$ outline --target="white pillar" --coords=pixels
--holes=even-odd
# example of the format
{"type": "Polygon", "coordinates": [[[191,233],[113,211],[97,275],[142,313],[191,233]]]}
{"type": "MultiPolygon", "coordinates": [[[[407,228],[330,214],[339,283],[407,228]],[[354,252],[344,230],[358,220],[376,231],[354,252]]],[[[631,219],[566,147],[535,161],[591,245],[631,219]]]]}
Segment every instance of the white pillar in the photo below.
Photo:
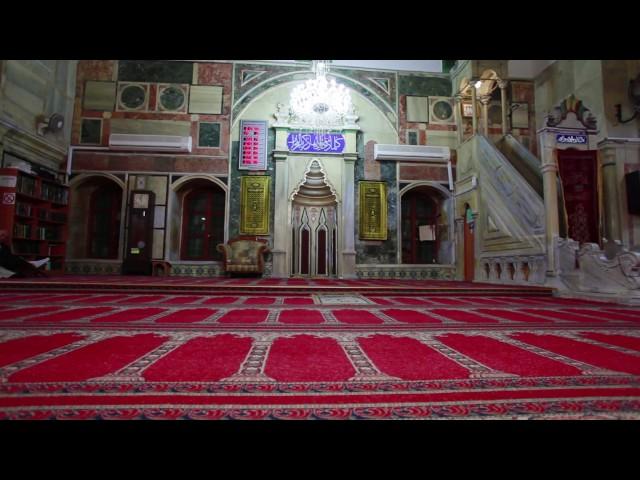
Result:
{"type": "Polygon", "coordinates": [[[555,245],[559,235],[558,201],[557,180],[558,167],[555,152],[555,138],[553,132],[544,132],[540,134],[542,147],[541,150],[541,169],[543,176],[543,185],[546,226],[547,276],[555,277],[557,273],[555,249],[555,245]]]}
{"type": "Polygon", "coordinates": [[[276,166],[275,173],[274,232],[272,254],[272,276],[276,278],[284,278],[289,277],[289,268],[288,243],[290,239],[290,218],[288,218],[288,194],[287,190],[288,180],[288,171],[287,162],[288,158],[286,154],[274,154],[274,161],[276,166]]]}
{"type": "Polygon", "coordinates": [[[342,240],[341,261],[339,265],[339,274],[340,278],[357,278],[355,268],[356,263],[355,238],[355,218],[357,214],[355,210],[355,167],[356,155],[345,155],[343,164],[342,187],[343,196],[340,215],[342,226],[342,240]]]}
{"type": "Polygon", "coordinates": [[[483,127],[483,131],[484,135],[488,138],[489,137],[488,118],[488,108],[491,98],[489,95],[483,95],[480,99],[482,105],[483,127]]]}
{"type": "Polygon", "coordinates": [[[602,160],[602,178],[604,206],[604,236],[609,240],[622,240],[622,233],[620,215],[618,207],[617,166],[616,156],[617,150],[614,146],[609,146],[601,150],[602,160]]]}
{"type": "Polygon", "coordinates": [[[477,109],[476,111],[477,102],[476,89],[474,85],[471,86],[472,106],[472,131],[474,136],[477,132],[478,130],[477,121],[477,109]]]}
{"type": "Polygon", "coordinates": [[[498,80],[498,85],[500,89],[501,95],[502,122],[502,132],[503,136],[508,134],[510,130],[507,124],[507,111],[508,107],[507,100],[507,94],[506,90],[508,83],[506,80],[498,80]]]}

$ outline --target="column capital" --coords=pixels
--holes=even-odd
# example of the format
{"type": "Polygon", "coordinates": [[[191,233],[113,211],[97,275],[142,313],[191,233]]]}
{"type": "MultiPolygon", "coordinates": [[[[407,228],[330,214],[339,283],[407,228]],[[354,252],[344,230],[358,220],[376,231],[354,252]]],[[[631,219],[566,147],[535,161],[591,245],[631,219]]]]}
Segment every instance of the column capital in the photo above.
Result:
{"type": "Polygon", "coordinates": [[[501,79],[497,80],[498,87],[501,89],[506,89],[508,85],[509,81],[507,80],[506,80],[501,79]]]}
{"type": "Polygon", "coordinates": [[[490,103],[491,99],[491,96],[489,95],[483,95],[479,97],[480,102],[485,106],[486,106],[490,103]]]}

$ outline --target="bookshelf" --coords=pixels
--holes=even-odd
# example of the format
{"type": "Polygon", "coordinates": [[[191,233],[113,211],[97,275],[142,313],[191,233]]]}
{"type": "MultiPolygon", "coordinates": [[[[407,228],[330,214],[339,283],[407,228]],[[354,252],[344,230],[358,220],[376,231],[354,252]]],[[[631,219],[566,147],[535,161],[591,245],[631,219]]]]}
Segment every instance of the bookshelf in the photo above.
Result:
{"type": "Polygon", "coordinates": [[[0,229],[7,230],[14,253],[23,257],[27,260],[35,260],[50,256],[49,268],[54,273],[62,273],[64,269],[67,235],[69,188],[57,179],[55,175],[44,175],[18,168],[0,168],[0,229]]]}

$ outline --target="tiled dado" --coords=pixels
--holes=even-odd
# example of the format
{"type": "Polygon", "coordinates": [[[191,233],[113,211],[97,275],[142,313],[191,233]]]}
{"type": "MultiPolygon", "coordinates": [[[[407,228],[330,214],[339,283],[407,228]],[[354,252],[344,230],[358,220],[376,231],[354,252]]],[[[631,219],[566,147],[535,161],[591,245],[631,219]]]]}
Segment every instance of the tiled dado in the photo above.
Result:
{"type": "Polygon", "coordinates": [[[182,276],[205,277],[214,277],[225,276],[225,272],[222,264],[217,262],[213,263],[198,264],[178,263],[171,262],[172,266],[170,276],[182,276]]]}
{"type": "Polygon", "coordinates": [[[425,279],[448,280],[454,280],[456,270],[454,265],[408,265],[395,264],[391,265],[356,265],[356,274],[359,279],[381,279],[385,278],[402,279],[425,279]]]}
{"type": "Polygon", "coordinates": [[[65,263],[65,273],[70,274],[83,275],[87,274],[92,275],[112,275],[121,273],[121,262],[116,261],[112,262],[105,262],[77,261],[67,260],[65,263]]]}

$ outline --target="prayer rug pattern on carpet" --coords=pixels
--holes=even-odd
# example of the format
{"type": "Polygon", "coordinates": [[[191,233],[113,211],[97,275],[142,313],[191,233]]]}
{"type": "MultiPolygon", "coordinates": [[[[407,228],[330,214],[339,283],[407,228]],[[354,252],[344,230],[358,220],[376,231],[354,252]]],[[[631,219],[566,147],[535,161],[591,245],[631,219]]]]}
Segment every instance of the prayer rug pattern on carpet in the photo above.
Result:
{"type": "Polygon", "coordinates": [[[352,294],[324,303],[317,293],[293,296],[270,293],[205,295],[200,292],[162,295],[86,293],[69,292],[31,295],[0,291],[0,419],[296,419],[563,418],[640,419],[640,312],[637,308],[601,302],[561,301],[543,297],[533,299],[504,295],[497,297],[352,294]]]}

